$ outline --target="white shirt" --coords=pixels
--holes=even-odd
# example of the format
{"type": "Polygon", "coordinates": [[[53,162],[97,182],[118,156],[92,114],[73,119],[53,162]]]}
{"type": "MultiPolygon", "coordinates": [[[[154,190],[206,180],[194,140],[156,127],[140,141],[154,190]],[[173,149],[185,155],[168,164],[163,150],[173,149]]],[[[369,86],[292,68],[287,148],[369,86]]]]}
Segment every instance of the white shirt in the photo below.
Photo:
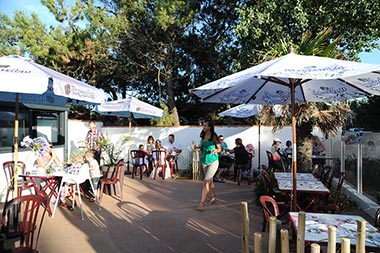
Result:
{"type": "Polygon", "coordinates": [[[169,152],[170,154],[170,150],[172,155],[177,155],[175,151],[175,149],[179,149],[182,150],[181,144],[175,141],[173,143],[167,142],[164,146],[168,154],[169,152]]]}

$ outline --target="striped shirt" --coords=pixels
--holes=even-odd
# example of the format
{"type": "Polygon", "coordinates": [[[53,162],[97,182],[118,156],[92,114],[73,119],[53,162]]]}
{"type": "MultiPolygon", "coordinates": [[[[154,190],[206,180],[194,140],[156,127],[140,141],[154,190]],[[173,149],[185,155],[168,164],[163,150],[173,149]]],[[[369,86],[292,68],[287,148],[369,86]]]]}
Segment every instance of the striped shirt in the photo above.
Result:
{"type": "Polygon", "coordinates": [[[97,143],[103,140],[103,136],[100,130],[96,129],[94,133],[90,130],[88,132],[85,140],[88,145],[88,148],[93,149],[99,151],[100,151],[100,147],[97,143]]]}

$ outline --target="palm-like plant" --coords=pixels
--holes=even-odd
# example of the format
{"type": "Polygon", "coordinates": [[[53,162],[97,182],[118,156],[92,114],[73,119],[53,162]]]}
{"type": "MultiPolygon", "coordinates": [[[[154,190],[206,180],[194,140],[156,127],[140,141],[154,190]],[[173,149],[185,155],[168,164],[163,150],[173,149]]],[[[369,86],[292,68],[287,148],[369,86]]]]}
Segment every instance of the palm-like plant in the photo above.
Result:
{"type": "MultiPolygon", "coordinates": [[[[337,134],[340,128],[345,124],[347,120],[352,118],[353,114],[348,103],[298,103],[295,109],[295,116],[297,120],[297,129],[298,159],[297,163],[300,171],[304,171],[310,167],[312,146],[310,138],[313,127],[317,127],[326,137],[337,134]]],[[[288,54],[289,48],[293,48],[294,52],[305,55],[313,55],[334,58],[345,59],[344,54],[336,48],[343,37],[340,36],[332,40],[332,28],[327,28],[316,35],[315,37],[309,32],[304,33],[299,46],[283,41],[272,47],[272,49],[262,54],[263,60],[269,60],[288,54]]],[[[261,112],[260,119],[263,124],[269,124],[274,125],[273,131],[277,131],[284,126],[289,125],[291,121],[290,105],[282,105],[280,117],[273,118],[273,109],[269,106],[264,107],[261,112]]]]}

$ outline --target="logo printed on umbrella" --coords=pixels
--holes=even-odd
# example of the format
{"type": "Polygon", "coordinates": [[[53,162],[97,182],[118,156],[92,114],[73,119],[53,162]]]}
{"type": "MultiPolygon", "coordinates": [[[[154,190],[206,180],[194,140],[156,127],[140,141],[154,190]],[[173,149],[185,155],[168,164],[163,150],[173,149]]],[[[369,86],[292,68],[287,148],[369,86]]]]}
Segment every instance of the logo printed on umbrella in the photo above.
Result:
{"type": "Polygon", "coordinates": [[[70,84],[66,84],[64,88],[65,89],[65,93],[66,95],[70,95],[71,91],[71,87],[70,84]]]}
{"type": "Polygon", "coordinates": [[[9,65],[0,65],[0,71],[3,72],[19,73],[31,74],[29,73],[31,73],[30,69],[29,71],[23,70],[21,70],[17,68],[7,69],[11,66],[9,65]]]}
{"type": "Polygon", "coordinates": [[[306,74],[315,73],[319,75],[321,74],[316,72],[327,72],[325,73],[329,75],[327,76],[333,77],[337,75],[339,75],[343,72],[348,71],[350,70],[346,67],[334,64],[329,66],[324,67],[308,66],[305,67],[300,69],[289,69],[291,68],[284,69],[285,74],[286,73],[301,74],[299,75],[306,74]]]}
{"type": "Polygon", "coordinates": [[[380,89],[380,78],[373,79],[367,78],[358,78],[359,81],[363,82],[365,87],[370,88],[373,90],[379,91],[380,89]]]}

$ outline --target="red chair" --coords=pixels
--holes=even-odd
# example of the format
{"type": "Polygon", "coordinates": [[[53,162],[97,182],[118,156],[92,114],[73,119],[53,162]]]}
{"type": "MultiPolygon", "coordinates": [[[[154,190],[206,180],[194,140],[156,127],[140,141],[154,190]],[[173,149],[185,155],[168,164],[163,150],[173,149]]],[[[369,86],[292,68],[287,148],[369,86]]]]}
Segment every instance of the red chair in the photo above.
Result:
{"type": "Polygon", "coordinates": [[[111,178],[102,178],[100,181],[100,192],[99,201],[101,201],[103,197],[104,184],[105,185],[117,185],[120,193],[120,200],[121,202],[123,200],[123,196],[122,191],[120,179],[121,173],[123,173],[124,164],[124,160],[122,158],[118,163],[114,172],[111,178]]]}
{"type": "Polygon", "coordinates": [[[155,179],[157,175],[160,168],[161,168],[162,172],[162,179],[165,179],[165,175],[167,164],[166,155],[166,151],[164,150],[154,150],[152,151],[153,165],[154,167],[152,173],[154,173],[154,179],[155,179]]]}
{"type": "Polygon", "coordinates": [[[20,246],[12,249],[12,253],[37,252],[37,247],[42,225],[46,212],[51,216],[51,211],[49,205],[49,198],[36,195],[28,195],[15,198],[6,203],[3,210],[1,232],[5,234],[9,239],[12,233],[17,233],[20,238],[20,246]],[[39,212],[42,211],[42,214],[39,212]]]}
{"type": "Polygon", "coordinates": [[[275,216],[277,219],[280,215],[280,212],[277,203],[272,197],[268,196],[260,196],[260,198],[259,200],[261,205],[263,209],[263,223],[262,232],[265,232],[266,227],[270,224],[269,223],[270,217],[275,216]]]}
{"type": "MultiPolygon", "coordinates": [[[[14,172],[14,161],[8,161],[3,163],[4,175],[5,173],[6,180],[9,184],[6,195],[5,203],[8,202],[9,195],[12,190],[13,192],[13,197],[15,197],[14,190],[14,178],[13,180],[14,172]]],[[[33,188],[33,184],[24,179],[25,180],[18,180],[19,183],[18,183],[16,196],[19,197],[22,195],[22,191],[25,190],[29,190],[33,188]]],[[[23,161],[18,161],[18,165],[20,169],[22,170],[18,172],[24,175],[26,167],[23,161]]]]}
{"type": "Polygon", "coordinates": [[[144,178],[143,177],[143,173],[144,169],[149,177],[148,172],[147,163],[148,163],[146,159],[146,154],[144,151],[140,150],[131,150],[130,153],[132,160],[132,172],[131,174],[132,180],[136,174],[138,168],[140,171],[140,179],[144,178]]]}

